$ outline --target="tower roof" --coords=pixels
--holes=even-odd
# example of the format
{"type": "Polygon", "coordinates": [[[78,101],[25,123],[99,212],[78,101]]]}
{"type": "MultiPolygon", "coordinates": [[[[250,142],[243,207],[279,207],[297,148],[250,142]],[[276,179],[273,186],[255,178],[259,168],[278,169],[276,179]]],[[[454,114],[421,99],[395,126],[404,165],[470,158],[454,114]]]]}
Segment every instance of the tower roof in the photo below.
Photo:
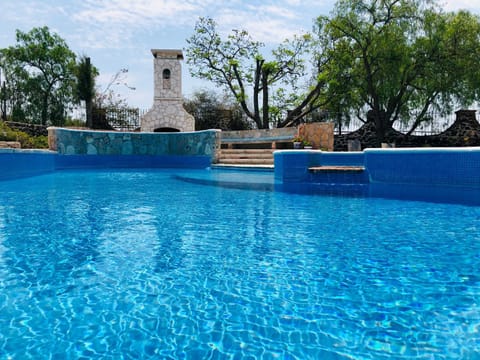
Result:
{"type": "Polygon", "coordinates": [[[152,49],[151,51],[154,57],[157,58],[172,59],[183,60],[183,55],[182,50],[176,49],[152,49]]]}

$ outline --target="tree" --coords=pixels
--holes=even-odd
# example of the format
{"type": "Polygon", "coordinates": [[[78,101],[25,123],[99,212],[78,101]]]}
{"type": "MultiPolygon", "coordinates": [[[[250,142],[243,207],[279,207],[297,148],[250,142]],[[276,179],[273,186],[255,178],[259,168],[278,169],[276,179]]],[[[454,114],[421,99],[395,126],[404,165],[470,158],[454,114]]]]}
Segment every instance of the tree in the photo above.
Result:
{"type": "Polygon", "coordinates": [[[17,30],[16,35],[17,45],[0,50],[0,66],[4,69],[8,87],[7,94],[12,94],[12,108],[18,113],[22,113],[27,120],[45,125],[49,123],[56,125],[62,124],[65,118],[66,109],[74,100],[73,96],[75,61],[75,55],[68,47],[64,40],[56,34],[50,32],[47,26],[39,28],[34,28],[27,33],[17,30]]]}
{"type": "Polygon", "coordinates": [[[226,39],[222,39],[216,29],[216,24],[211,18],[200,18],[195,27],[195,33],[187,40],[188,46],[186,50],[187,62],[190,66],[192,76],[209,80],[221,87],[228,89],[240,105],[245,114],[256,123],[258,128],[269,128],[271,124],[271,115],[283,110],[283,119],[276,122],[278,126],[283,126],[293,123],[318,107],[317,103],[323,86],[322,82],[316,81],[306,94],[298,95],[298,85],[301,79],[307,75],[304,56],[309,50],[312,38],[308,35],[297,37],[292,40],[287,40],[271,53],[273,60],[267,61],[259,51],[264,44],[252,40],[248,33],[244,30],[234,30],[226,39]],[[278,96],[283,96],[293,108],[287,112],[283,109],[271,108],[271,98],[276,96],[270,93],[271,88],[278,86],[278,96]],[[296,96],[285,96],[285,89],[279,85],[289,87],[296,96]],[[250,93],[252,97],[249,102],[250,93]]]}
{"type": "Polygon", "coordinates": [[[203,90],[195,92],[191,98],[184,101],[184,109],[195,117],[195,130],[217,129],[226,130],[246,130],[252,128],[249,123],[240,107],[238,103],[226,96],[221,96],[212,91],[203,90]]]}
{"type": "Polygon", "coordinates": [[[338,0],[331,17],[318,17],[317,24],[318,36],[321,40],[322,50],[330,59],[319,77],[325,78],[331,91],[340,85],[346,90],[342,93],[337,91],[329,105],[333,108],[343,106],[347,112],[365,109],[374,121],[379,144],[383,139],[397,121],[410,126],[410,133],[421,124],[432,119],[428,114],[433,110],[443,113],[450,112],[456,104],[468,105],[478,99],[480,59],[480,23],[478,17],[464,11],[457,13],[442,13],[434,2],[427,0],[410,1],[392,0],[338,0]]]}
{"type": "Polygon", "coordinates": [[[93,105],[92,128],[99,129],[127,128],[131,125],[128,120],[133,117],[139,117],[139,109],[129,107],[126,99],[114,91],[114,87],[119,86],[123,86],[131,90],[135,90],[135,88],[127,85],[126,78],[129,69],[122,68],[113,75],[107,85],[103,90],[98,88],[96,89],[95,96],[93,100],[93,105]]]}
{"type": "Polygon", "coordinates": [[[95,96],[95,77],[98,76],[98,70],[91,65],[90,58],[83,55],[77,65],[76,72],[77,83],[76,86],[76,94],[79,100],[85,101],[86,121],[87,127],[93,127],[92,113],[93,111],[93,103],[95,96]]]}

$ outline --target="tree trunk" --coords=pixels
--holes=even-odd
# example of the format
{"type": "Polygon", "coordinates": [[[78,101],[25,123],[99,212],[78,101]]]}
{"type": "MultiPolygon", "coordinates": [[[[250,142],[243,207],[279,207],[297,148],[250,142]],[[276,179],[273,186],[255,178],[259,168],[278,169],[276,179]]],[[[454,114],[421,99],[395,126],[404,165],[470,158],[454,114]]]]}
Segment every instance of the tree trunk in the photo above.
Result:
{"type": "Polygon", "coordinates": [[[260,117],[259,102],[260,87],[261,75],[261,70],[263,62],[262,60],[257,59],[256,64],[254,83],[253,94],[254,117],[254,120],[257,125],[257,126],[260,130],[262,127],[262,122],[260,117]]]}
{"type": "Polygon", "coordinates": [[[48,94],[45,94],[43,98],[42,104],[41,117],[41,123],[42,125],[46,125],[47,124],[48,112],[48,94]]]}
{"type": "Polygon", "coordinates": [[[386,112],[383,110],[369,110],[367,114],[367,122],[370,121],[374,122],[375,126],[376,136],[376,146],[380,147],[383,142],[385,142],[386,135],[390,127],[390,126],[386,117],[386,112]]]}
{"type": "Polygon", "coordinates": [[[86,84],[85,88],[87,90],[85,94],[86,118],[86,124],[88,128],[93,128],[93,118],[92,114],[93,108],[94,86],[94,78],[92,73],[92,69],[90,57],[85,58],[86,69],[85,80],[86,84]]]}
{"type": "Polygon", "coordinates": [[[93,128],[93,105],[92,99],[88,99],[85,101],[86,117],[86,126],[90,128],[93,128]]]}
{"type": "Polygon", "coordinates": [[[268,82],[268,72],[264,70],[262,72],[262,92],[263,102],[262,107],[263,107],[262,111],[263,113],[262,117],[263,123],[263,129],[268,129],[269,127],[269,103],[268,82]]]}

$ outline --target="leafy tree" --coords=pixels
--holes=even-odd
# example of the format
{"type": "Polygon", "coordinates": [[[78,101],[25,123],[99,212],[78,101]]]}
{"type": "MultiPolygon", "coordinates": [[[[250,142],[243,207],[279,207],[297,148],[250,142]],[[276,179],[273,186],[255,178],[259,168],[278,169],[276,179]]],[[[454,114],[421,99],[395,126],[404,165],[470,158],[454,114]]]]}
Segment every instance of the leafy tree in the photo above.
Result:
{"type": "Polygon", "coordinates": [[[287,40],[272,52],[272,61],[267,61],[260,51],[264,44],[252,40],[248,33],[244,30],[235,30],[223,40],[216,30],[216,24],[211,18],[200,18],[195,27],[195,33],[187,40],[188,46],[186,50],[187,62],[190,66],[192,76],[209,80],[223,88],[228,89],[240,105],[244,113],[255,122],[258,128],[269,128],[272,121],[271,115],[277,115],[277,126],[284,126],[296,121],[315,109],[323,86],[322,82],[316,81],[306,94],[297,90],[301,79],[307,75],[304,56],[309,50],[312,40],[311,35],[306,35],[287,40]],[[278,86],[276,95],[285,100],[284,104],[294,106],[288,113],[285,108],[271,106],[271,88],[278,86]],[[286,95],[285,87],[292,89],[292,95],[286,95]],[[280,112],[284,119],[278,119],[280,112]],[[247,96],[251,94],[251,102],[247,96]]]}
{"type": "Polygon", "coordinates": [[[252,128],[248,120],[241,109],[238,103],[226,96],[221,96],[212,91],[201,90],[194,93],[191,99],[184,100],[184,106],[187,111],[195,117],[195,130],[217,129],[226,130],[246,130],[252,128]]]}
{"type": "Polygon", "coordinates": [[[35,28],[28,32],[16,31],[16,45],[0,50],[0,66],[4,69],[7,81],[7,95],[10,99],[12,111],[15,116],[22,116],[27,120],[45,125],[49,123],[56,125],[61,125],[65,119],[66,108],[74,101],[73,96],[75,61],[75,55],[68,47],[64,40],[55,33],[50,33],[49,28],[45,27],[35,28]]]}
{"type": "Polygon", "coordinates": [[[129,85],[126,80],[128,72],[128,68],[120,68],[111,78],[108,84],[104,89],[96,88],[95,92],[94,101],[94,108],[114,107],[123,108],[127,106],[126,100],[120,95],[114,91],[114,87],[122,86],[134,91],[136,89],[129,85]]]}
{"type": "Polygon", "coordinates": [[[0,71],[0,116],[1,120],[6,121],[7,119],[7,111],[6,86],[5,81],[2,81],[1,76],[1,68],[0,71]]]}
{"type": "Polygon", "coordinates": [[[128,85],[126,80],[128,69],[122,68],[113,75],[107,85],[104,89],[97,88],[95,92],[95,96],[93,100],[93,107],[92,128],[97,129],[110,129],[119,128],[123,129],[131,127],[129,119],[135,118],[139,118],[139,109],[129,107],[126,99],[116,92],[113,89],[118,86],[123,86],[131,90],[135,90],[135,88],[128,85]]]}
{"type": "MultiPolygon", "coordinates": [[[[9,119],[13,121],[22,121],[27,117],[22,109],[27,102],[27,101],[23,93],[16,84],[18,84],[21,82],[21,78],[19,75],[8,71],[12,69],[7,68],[4,63],[0,63],[4,71],[5,79],[2,85],[2,95],[3,119],[5,120],[9,119]],[[7,117],[7,114],[10,114],[10,118],[7,117]]],[[[0,61],[2,61],[1,56],[0,61]]]]}
{"type": "Polygon", "coordinates": [[[450,112],[455,104],[468,105],[478,99],[480,59],[480,22],[478,17],[467,12],[442,13],[434,1],[424,0],[411,1],[391,0],[338,0],[331,16],[318,18],[316,26],[323,52],[330,60],[322,70],[320,77],[326,79],[330,90],[336,93],[330,97],[329,107],[337,110],[342,107],[348,112],[365,109],[375,123],[378,142],[382,142],[389,130],[399,121],[410,126],[410,132],[423,123],[431,120],[429,113],[433,110],[443,113],[450,112]],[[339,86],[343,87],[344,93],[338,91],[339,86]]]}
{"type": "Polygon", "coordinates": [[[86,121],[87,127],[92,127],[93,125],[92,115],[93,111],[93,103],[95,96],[95,77],[98,76],[98,70],[91,65],[90,58],[83,55],[77,65],[76,72],[77,81],[76,88],[76,94],[79,100],[85,101],[86,121]]]}

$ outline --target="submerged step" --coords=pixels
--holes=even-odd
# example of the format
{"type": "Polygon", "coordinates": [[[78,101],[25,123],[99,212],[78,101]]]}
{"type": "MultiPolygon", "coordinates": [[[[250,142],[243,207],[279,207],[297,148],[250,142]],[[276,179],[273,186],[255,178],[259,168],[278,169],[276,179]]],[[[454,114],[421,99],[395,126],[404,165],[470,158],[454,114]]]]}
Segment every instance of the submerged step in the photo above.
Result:
{"type": "Polygon", "coordinates": [[[317,166],[315,167],[309,167],[309,171],[313,173],[330,172],[362,172],[366,169],[362,166],[317,166]]]}
{"type": "Polygon", "coordinates": [[[336,184],[340,185],[355,184],[366,184],[369,182],[368,175],[363,166],[357,166],[328,165],[324,166],[317,166],[308,168],[311,181],[317,184],[336,184]]]}

